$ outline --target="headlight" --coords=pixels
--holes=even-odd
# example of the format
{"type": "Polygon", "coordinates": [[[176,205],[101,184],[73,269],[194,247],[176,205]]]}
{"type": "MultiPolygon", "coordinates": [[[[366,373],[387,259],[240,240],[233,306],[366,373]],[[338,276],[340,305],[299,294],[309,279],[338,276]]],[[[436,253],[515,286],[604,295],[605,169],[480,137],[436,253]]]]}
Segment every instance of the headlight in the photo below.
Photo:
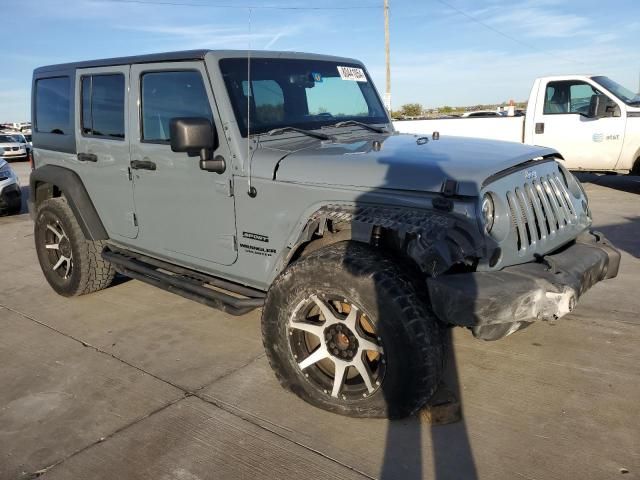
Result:
{"type": "Polygon", "coordinates": [[[578,179],[562,165],[559,165],[559,171],[565,184],[565,185],[576,199],[580,199],[582,195],[588,203],[588,199],[585,191],[582,185],[578,179]]]}
{"type": "Polygon", "coordinates": [[[483,198],[481,205],[481,211],[483,219],[485,230],[488,234],[490,232],[493,226],[495,217],[495,209],[494,202],[491,195],[488,193],[486,193],[483,198]]]}

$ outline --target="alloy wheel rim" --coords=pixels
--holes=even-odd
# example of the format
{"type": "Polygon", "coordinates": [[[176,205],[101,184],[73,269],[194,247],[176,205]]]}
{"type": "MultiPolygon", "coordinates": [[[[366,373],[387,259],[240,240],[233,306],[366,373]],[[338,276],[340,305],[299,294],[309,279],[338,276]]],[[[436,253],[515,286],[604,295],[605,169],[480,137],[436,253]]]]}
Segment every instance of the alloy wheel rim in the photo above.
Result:
{"type": "Polygon", "coordinates": [[[336,399],[353,400],[365,398],[373,394],[382,384],[386,367],[386,361],[382,341],[369,317],[358,306],[346,299],[330,299],[322,298],[317,295],[312,295],[307,299],[301,301],[295,309],[288,322],[289,342],[292,353],[297,365],[309,382],[324,393],[336,399]]]}
{"type": "Polygon", "coordinates": [[[51,269],[62,278],[67,280],[71,274],[73,267],[73,255],[71,245],[69,238],[58,220],[47,223],[45,231],[45,247],[49,260],[51,269]]]}

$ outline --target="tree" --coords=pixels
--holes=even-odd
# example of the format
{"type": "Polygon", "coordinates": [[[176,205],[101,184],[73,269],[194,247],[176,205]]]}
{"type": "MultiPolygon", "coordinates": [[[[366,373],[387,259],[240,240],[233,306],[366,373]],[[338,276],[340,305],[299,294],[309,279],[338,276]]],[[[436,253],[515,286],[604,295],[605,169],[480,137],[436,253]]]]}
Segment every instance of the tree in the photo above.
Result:
{"type": "Polygon", "coordinates": [[[405,104],[401,106],[400,111],[401,115],[407,117],[417,117],[422,116],[422,111],[423,109],[421,104],[417,103],[408,103],[410,104],[405,104]]]}
{"type": "Polygon", "coordinates": [[[450,106],[444,106],[439,110],[443,113],[449,113],[453,112],[453,108],[450,106]]]}

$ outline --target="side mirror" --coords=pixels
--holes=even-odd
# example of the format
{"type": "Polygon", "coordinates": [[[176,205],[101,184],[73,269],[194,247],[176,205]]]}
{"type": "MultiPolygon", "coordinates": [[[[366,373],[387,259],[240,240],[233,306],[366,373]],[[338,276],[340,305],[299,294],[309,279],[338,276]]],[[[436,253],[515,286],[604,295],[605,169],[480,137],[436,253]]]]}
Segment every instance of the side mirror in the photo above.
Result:
{"type": "Polygon", "coordinates": [[[200,155],[200,169],[219,173],[223,173],[226,168],[225,160],[221,157],[211,160],[212,151],[215,149],[217,136],[215,128],[209,119],[201,117],[183,117],[170,119],[170,138],[171,150],[174,152],[185,152],[191,156],[200,155]]]}
{"type": "Polygon", "coordinates": [[[591,96],[588,117],[596,119],[600,118],[609,117],[613,116],[616,108],[615,104],[611,101],[607,95],[601,94],[595,94],[591,96]]]}

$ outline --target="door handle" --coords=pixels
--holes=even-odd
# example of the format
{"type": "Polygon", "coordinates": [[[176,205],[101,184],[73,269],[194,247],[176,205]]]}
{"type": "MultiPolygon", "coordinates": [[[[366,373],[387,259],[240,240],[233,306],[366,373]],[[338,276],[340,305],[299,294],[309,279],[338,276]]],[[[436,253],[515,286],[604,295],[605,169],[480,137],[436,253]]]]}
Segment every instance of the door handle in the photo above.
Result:
{"type": "Polygon", "coordinates": [[[156,170],[156,163],[152,161],[146,160],[132,160],[130,163],[131,169],[135,169],[156,170]]]}
{"type": "Polygon", "coordinates": [[[544,130],[545,124],[543,123],[536,123],[535,126],[535,134],[544,134],[544,130]]]}
{"type": "Polygon", "coordinates": [[[97,159],[97,155],[90,153],[78,153],[77,156],[78,161],[87,162],[85,161],[93,162],[97,162],[98,158],[97,159]]]}

